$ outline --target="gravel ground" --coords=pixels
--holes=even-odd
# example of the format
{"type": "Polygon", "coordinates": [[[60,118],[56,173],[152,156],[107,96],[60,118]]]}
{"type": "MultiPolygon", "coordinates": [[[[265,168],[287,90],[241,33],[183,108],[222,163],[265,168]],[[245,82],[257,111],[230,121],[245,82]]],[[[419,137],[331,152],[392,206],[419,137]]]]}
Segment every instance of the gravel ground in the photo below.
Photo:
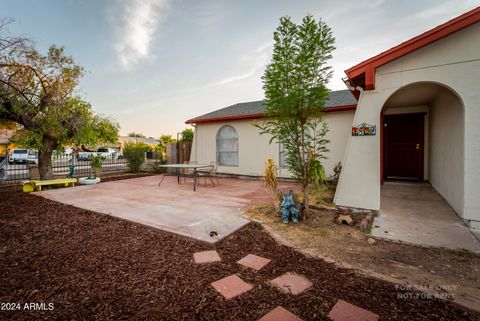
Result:
{"type": "Polygon", "coordinates": [[[360,276],[349,270],[342,269],[318,259],[307,257],[290,248],[278,244],[258,225],[250,224],[231,236],[213,246],[108,216],[76,208],[17,191],[2,189],[0,195],[0,302],[5,303],[20,303],[21,309],[16,311],[6,311],[4,303],[0,313],[0,320],[78,320],[83,319],[108,320],[256,320],[279,304],[306,320],[327,320],[326,315],[339,298],[379,314],[382,320],[480,320],[480,315],[463,309],[448,302],[426,299],[417,299],[415,293],[400,292],[390,283],[360,276]],[[269,285],[268,281],[286,272],[294,272],[304,275],[315,284],[312,288],[296,296],[285,294],[269,285]],[[234,273],[254,286],[253,290],[227,301],[211,288],[210,283],[234,273]],[[273,261],[258,273],[239,266],[236,261],[250,253],[268,258],[273,261]],[[192,259],[193,252],[216,248],[223,262],[196,266],[192,259]],[[24,303],[45,303],[43,311],[24,310],[24,303]],[[407,297],[399,299],[399,293],[407,297]]]}

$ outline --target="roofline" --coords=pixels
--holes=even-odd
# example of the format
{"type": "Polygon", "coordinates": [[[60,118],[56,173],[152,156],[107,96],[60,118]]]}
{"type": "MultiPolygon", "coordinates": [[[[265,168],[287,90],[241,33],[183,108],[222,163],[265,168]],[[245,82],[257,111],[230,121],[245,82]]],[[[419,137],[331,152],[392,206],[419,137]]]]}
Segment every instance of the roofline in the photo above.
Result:
{"type": "MultiPolygon", "coordinates": [[[[194,124],[211,122],[232,121],[237,120],[256,119],[265,117],[265,113],[255,113],[257,114],[235,115],[219,117],[215,117],[200,119],[196,120],[195,118],[186,121],[185,124],[194,124]]],[[[353,110],[357,109],[357,104],[352,104],[354,105],[349,105],[333,106],[326,109],[325,112],[333,112],[353,110]]]]}
{"type": "Polygon", "coordinates": [[[417,36],[360,63],[346,70],[345,71],[352,85],[356,86],[363,85],[364,89],[369,90],[375,89],[375,79],[374,75],[375,69],[412,52],[470,26],[480,21],[480,6],[453,19],[417,36]],[[358,77],[364,75],[363,84],[355,83],[354,78],[358,77]]]}

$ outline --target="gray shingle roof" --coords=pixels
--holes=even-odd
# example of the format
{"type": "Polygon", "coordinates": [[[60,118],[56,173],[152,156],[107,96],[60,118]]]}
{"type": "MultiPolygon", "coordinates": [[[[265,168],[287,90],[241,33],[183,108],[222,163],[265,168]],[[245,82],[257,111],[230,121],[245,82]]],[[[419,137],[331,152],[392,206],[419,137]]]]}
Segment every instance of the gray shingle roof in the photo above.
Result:
{"type": "MultiPolygon", "coordinates": [[[[193,123],[205,121],[211,119],[240,116],[241,117],[245,117],[262,114],[264,113],[264,105],[262,100],[260,101],[255,101],[235,104],[200,116],[187,121],[187,123],[193,123]]],[[[349,90],[340,90],[336,91],[330,91],[329,98],[325,107],[330,108],[338,106],[345,106],[358,104],[356,99],[349,90]]]]}

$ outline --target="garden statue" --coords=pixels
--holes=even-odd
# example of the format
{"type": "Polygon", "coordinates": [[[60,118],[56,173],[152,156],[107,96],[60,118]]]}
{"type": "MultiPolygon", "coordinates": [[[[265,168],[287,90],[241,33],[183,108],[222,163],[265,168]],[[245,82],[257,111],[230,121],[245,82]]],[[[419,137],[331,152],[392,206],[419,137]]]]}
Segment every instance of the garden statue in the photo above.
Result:
{"type": "Polygon", "coordinates": [[[281,191],[282,198],[282,202],[280,206],[280,210],[281,214],[282,222],[286,224],[288,223],[290,216],[293,223],[298,223],[299,214],[299,210],[297,207],[295,202],[293,190],[290,190],[288,194],[288,195],[283,192],[285,191],[281,191]]]}
{"type": "Polygon", "coordinates": [[[75,169],[74,162],[74,156],[72,153],[72,156],[69,162],[69,171],[67,177],[69,178],[73,178],[74,176],[74,167],[75,169]]]}

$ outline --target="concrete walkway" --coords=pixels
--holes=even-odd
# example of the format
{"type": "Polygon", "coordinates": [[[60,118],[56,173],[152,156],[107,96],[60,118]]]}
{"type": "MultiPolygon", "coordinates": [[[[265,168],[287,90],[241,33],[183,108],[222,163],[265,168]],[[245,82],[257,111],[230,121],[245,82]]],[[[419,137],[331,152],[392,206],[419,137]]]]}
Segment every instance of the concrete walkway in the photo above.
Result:
{"type": "Polygon", "coordinates": [[[243,215],[244,209],[255,202],[269,200],[269,195],[265,192],[262,181],[232,179],[221,179],[219,187],[206,186],[202,183],[195,193],[192,189],[192,180],[188,179],[185,183],[177,184],[176,177],[166,177],[159,188],[160,175],[139,178],[115,181],[95,185],[58,189],[34,193],[40,196],[63,203],[129,220],[210,243],[214,243],[237,230],[249,222],[243,215]]]}
{"type": "Polygon", "coordinates": [[[381,195],[381,208],[379,214],[375,219],[372,231],[373,236],[417,244],[455,249],[466,249],[480,254],[480,242],[441,196],[427,183],[415,183],[387,182],[382,186],[381,195]]]}

